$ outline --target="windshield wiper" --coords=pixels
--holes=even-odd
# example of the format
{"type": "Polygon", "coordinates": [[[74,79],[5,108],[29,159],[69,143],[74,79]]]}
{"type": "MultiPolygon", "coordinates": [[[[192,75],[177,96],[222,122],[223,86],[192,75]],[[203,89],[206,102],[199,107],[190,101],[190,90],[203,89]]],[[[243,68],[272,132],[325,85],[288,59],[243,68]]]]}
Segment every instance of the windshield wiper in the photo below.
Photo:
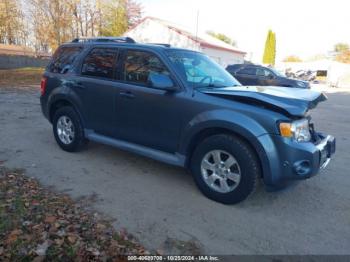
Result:
{"type": "Polygon", "coordinates": [[[209,84],[204,86],[200,86],[197,88],[221,88],[230,87],[239,86],[236,84],[228,86],[226,85],[221,85],[209,84]]]}

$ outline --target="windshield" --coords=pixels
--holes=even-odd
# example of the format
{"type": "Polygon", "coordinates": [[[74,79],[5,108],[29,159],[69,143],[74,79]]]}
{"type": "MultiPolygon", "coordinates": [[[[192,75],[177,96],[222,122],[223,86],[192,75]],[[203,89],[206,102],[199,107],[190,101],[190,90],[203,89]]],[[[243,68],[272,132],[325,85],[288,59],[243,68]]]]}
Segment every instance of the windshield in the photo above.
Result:
{"type": "Polygon", "coordinates": [[[184,80],[190,85],[196,88],[207,87],[215,88],[216,87],[227,87],[241,85],[237,80],[218,64],[204,54],[188,51],[169,51],[169,57],[171,61],[175,66],[180,73],[184,80]]]}

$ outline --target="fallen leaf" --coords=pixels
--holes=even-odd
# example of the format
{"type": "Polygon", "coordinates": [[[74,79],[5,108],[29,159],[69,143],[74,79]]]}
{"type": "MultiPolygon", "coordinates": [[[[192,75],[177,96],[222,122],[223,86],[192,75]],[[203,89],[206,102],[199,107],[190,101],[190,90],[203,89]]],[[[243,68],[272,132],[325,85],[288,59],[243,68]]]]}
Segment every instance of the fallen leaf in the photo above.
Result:
{"type": "Polygon", "coordinates": [[[56,217],[54,216],[46,216],[45,221],[45,223],[50,223],[50,224],[56,221],[56,217]]]}
{"type": "Polygon", "coordinates": [[[17,240],[18,236],[23,233],[22,232],[22,231],[18,229],[14,230],[9,234],[9,235],[6,240],[6,243],[9,244],[10,244],[17,240]]]}
{"type": "Polygon", "coordinates": [[[48,248],[50,245],[48,241],[46,240],[45,242],[37,246],[36,251],[35,249],[35,253],[39,256],[45,256],[46,254],[46,252],[48,248]]]}
{"type": "Polygon", "coordinates": [[[59,239],[55,239],[55,241],[54,241],[56,245],[60,246],[64,243],[64,239],[58,238],[59,239]]]}
{"type": "Polygon", "coordinates": [[[46,256],[37,256],[31,261],[36,262],[40,262],[44,261],[45,257],[46,256]]]}
{"type": "Polygon", "coordinates": [[[87,247],[87,251],[91,252],[94,256],[99,256],[100,255],[100,251],[95,248],[90,248],[92,247],[88,248],[87,247]]]}
{"type": "Polygon", "coordinates": [[[104,224],[98,223],[96,227],[97,227],[98,230],[104,230],[106,227],[104,224]]]}
{"type": "Polygon", "coordinates": [[[62,229],[58,231],[57,234],[57,235],[61,237],[66,235],[66,233],[64,229],[62,229]]]}
{"type": "Polygon", "coordinates": [[[70,243],[73,244],[76,242],[77,238],[77,237],[73,235],[69,235],[67,238],[70,243]]]}

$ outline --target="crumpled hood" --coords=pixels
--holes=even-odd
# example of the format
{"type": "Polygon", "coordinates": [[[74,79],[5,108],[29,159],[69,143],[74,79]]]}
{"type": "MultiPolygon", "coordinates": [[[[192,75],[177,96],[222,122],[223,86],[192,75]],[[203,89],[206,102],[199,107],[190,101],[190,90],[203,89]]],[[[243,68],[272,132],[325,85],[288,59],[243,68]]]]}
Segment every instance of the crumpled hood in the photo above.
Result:
{"type": "Polygon", "coordinates": [[[320,92],[307,89],[283,87],[271,86],[233,86],[235,87],[212,88],[201,88],[199,91],[206,94],[219,96],[224,98],[236,100],[251,104],[260,104],[268,106],[272,108],[277,108],[281,111],[283,111],[292,116],[304,116],[308,110],[315,108],[319,102],[327,100],[327,96],[320,92]]]}

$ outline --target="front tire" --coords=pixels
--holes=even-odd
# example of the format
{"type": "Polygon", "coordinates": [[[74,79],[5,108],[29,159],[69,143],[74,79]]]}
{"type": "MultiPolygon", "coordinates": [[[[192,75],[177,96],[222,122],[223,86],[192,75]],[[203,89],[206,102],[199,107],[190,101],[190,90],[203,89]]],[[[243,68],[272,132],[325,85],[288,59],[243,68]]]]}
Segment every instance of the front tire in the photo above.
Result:
{"type": "Polygon", "coordinates": [[[70,152],[74,152],[80,150],[85,143],[86,145],[86,140],[84,136],[84,130],[80,119],[78,115],[74,109],[68,105],[64,107],[60,108],[54,113],[53,122],[53,131],[56,141],[61,148],[66,151],[70,152]]]}
{"type": "Polygon", "coordinates": [[[233,135],[222,134],[212,136],[206,139],[198,145],[193,154],[191,165],[191,170],[193,174],[195,182],[202,193],[209,198],[215,201],[225,204],[235,204],[244,200],[255,190],[258,178],[261,176],[261,172],[259,162],[253,149],[243,140],[233,135]]]}

